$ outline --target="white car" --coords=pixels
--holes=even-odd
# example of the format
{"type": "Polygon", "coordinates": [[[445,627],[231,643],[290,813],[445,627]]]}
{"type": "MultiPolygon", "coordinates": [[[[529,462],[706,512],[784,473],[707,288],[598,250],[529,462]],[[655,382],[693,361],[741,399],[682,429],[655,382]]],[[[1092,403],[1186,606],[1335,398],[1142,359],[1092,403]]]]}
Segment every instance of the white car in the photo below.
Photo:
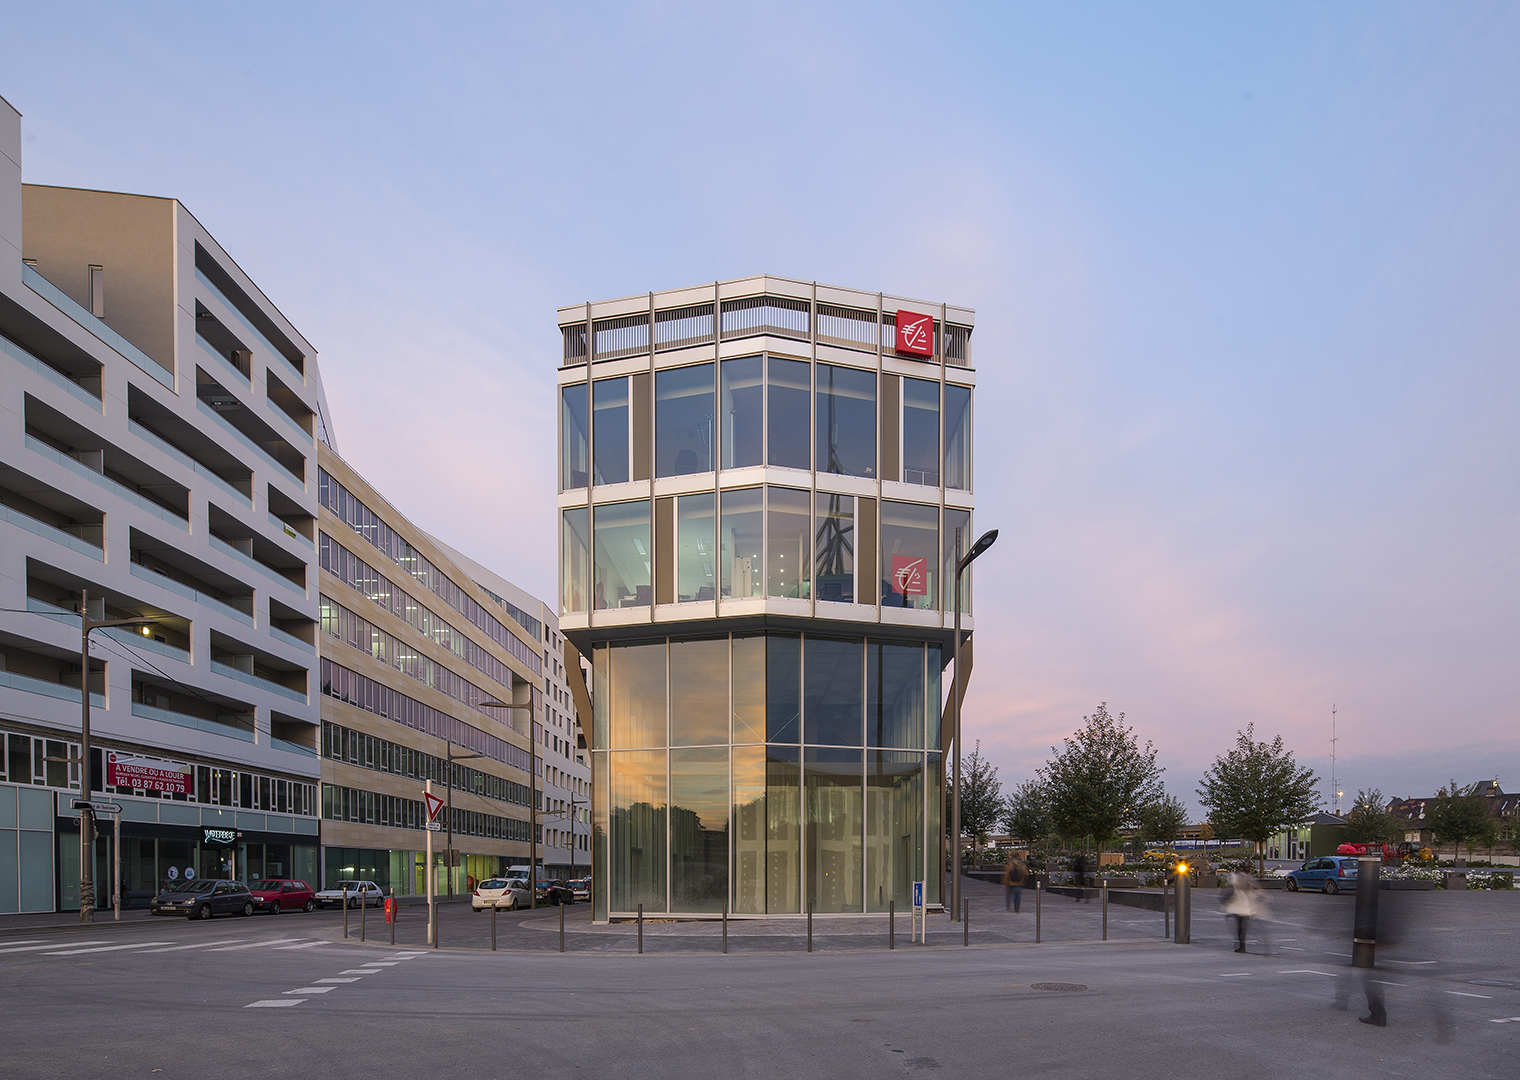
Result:
{"type": "Polygon", "coordinates": [[[490,907],[512,910],[529,902],[529,894],[526,887],[526,882],[520,879],[492,878],[479,882],[471,898],[472,910],[477,913],[490,907]]]}
{"type": "Polygon", "coordinates": [[[378,885],[371,881],[347,880],[337,882],[331,887],[315,893],[315,899],[318,906],[326,908],[343,906],[346,900],[348,907],[355,908],[361,905],[377,907],[381,906],[384,898],[383,893],[378,885]]]}

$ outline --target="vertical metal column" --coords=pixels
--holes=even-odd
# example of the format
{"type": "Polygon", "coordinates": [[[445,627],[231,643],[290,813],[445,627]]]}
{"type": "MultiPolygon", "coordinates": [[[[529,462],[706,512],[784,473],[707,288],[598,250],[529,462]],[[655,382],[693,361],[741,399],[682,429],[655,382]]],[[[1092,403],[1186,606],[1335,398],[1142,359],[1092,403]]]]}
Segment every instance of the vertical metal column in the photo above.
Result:
{"type": "Polygon", "coordinates": [[[497,905],[493,902],[491,909],[491,951],[497,951],[497,905]]]}
{"type": "Polygon", "coordinates": [[[367,886],[362,888],[361,895],[360,938],[361,942],[366,941],[366,922],[368,903],[368,895],[367,886]]]}
{"type": "Polygon", "coordinates": [[[963,926],[963,946],[969,946],[969,899],[963,899],[963,916],[962,920],[963,926]]]}
{"type": "Polygon", "coordinates": [[[1190,944],[1191,908],[1191,883],[1188,871],[1182,868],[1177,875],[1176,888],[1176,911],[1174,940],[1176,944],[1190,944]]]}
{"type": "Polygon", "coordinates": [[[643,905],[641,902],[637,908],[637,950],[640,955],[643,951],[643,905]]]}
{"type": "Polygon", "coordinates": [[[895,900],[889,900],[889,950],[895,950],[895,900]]]}
{"type": "Polygon", "coordinates": [[[960,914],[961,886],[961,712],[964,681],[961,663],[961,580],[960,567],[963,545],[962,530],[958,525],[955,536],[954,623],[953,656],[955,670],[952,691],[954,706],[954,717],[952,725],[952,738],[954,749],[951,841],[953,845],[952,874],[951,919],[955,919],[960,914]]]}
{"type": "Polygon", "coordinates": [[[1108,936],[1108,904],[1109,900],[1108,889],[1108,880],[1106,877],[1101,879],[1102,934],[1102,940],[1107,942],[1108,936]]]}
{"type": "Polygon", "coordinates": [[[1358,876],[1355,903],[1352,966],[1356,968],[1374,968],[1377,933],[1378,898],[1381,860],[1380,856],[1364,855],[1358,859],[1358,876]]]}
{"type": "Polygon", "coordinates": [[[399,919],[399,904],[395,898],[394,886],[392,886],[391,906],[390,915],[390,945],[395,946],[395,941],[396,924],[399,919]]]}
{"type": "Polygon", "coordinates": [[[343,921],[343,935],[346,940],[349,936],[349,930],[348,926],[349,916],[349,889],[345,886],[342,891],[343,921]]]}
{"type": "Polygon", "coordinates": [[[722,918],[722,953],[727,955],[728,931],[728,904],[726,900],[723,905],[722,918]]]}
{"type": "Polygon", "coordinates": [[[562,954],[565,950],[565,931],[564,927],[565,915],[565,904],[562,902],[559,906],[559,947],[558,951],[562,954]]]}
{"type": "Polygon", "coordinates": [[[1035,943],[1041,943],[1041,901],[1043,893],[1043,883],[1036,879],[1035,886],[1036,899],[1035,922],[1035,943]]]}
{"type": "Polygon", "coordinates": [[[809,901],[807,909],[806,918],[807,935],[806,936],[806,952],[812,953],[813,935],[813,912],[811,900],[809,901]]]}
{"type": "Polygon", "coordinates": [[[120,854],[121,844],[121,825],[122,813],[119,809],[114,817],[113,872],[113,897],[114,919],[119,921],[121,917],[121,858],[120,854]]]}

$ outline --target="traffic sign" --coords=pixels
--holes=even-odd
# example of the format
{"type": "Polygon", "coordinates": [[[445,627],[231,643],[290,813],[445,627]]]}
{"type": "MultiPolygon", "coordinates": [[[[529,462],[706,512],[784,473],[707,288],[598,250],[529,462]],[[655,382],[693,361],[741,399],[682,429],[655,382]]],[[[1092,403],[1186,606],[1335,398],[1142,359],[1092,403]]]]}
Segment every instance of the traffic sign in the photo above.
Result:
{"type": "Polygon", "coordinates": [[[424,792],[424,798],[428,813],[429,822],[436,821],[438,815],[444,804],[444,800],[435,795],[430,792],[424,792]]]}
{"type": "Polygon", "coordinates": [[[924,906],[924,882],[920,881],[916,881],[912,883],[912,908],[921,910],[924,906]]]}
{"type": "Polygon", "coordinates": [[[87,801],[75,798],[71,800],[71,808],[76,809],[88,809],[95,813],[111,815],[122,813],[122,805],[111,802],[87,801]]]}
{"type": "Polygon", "coordinates": [[[442,823],[435,821],[430,821],[425,824],[425,830],[432,832],[441,831],[442,829],[442,823]]]}

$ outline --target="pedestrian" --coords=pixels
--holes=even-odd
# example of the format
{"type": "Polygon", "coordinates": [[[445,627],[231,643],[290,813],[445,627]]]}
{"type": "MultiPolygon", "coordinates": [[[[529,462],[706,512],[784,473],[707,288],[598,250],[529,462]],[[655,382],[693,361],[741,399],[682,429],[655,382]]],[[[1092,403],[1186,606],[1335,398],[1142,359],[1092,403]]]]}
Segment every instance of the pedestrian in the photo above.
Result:
{"type": "Polygon", "coordinates": [[[1254,879],[1246,873],[1236,872],[1229,875],[1229,885],[1221,900],[1225,913],[1235,920],[1237,941],[1235,952],[1245,953],[1249,919],[1256,914],[1258,887],[1254,879]]]}
{"type": "Polygon", "coordinates": [[[1083,898],[1082,891],[1085,885],[1086,867],[1085,852],[1078,854],[1073,864],[1073,878],[1076,888],[1076,901],[1080,903],[1083,898]]]}
{"type": "Polygon", "coordinates": [[[1019,913],[1022,888],[1027,881],[1029,872],[1026,864],[1020,855],[1015,852],[1010,855],[1003,877],[1002,882],[1005,887],[1005,911],[1010,909],[1015,913],[1019,913]]]}

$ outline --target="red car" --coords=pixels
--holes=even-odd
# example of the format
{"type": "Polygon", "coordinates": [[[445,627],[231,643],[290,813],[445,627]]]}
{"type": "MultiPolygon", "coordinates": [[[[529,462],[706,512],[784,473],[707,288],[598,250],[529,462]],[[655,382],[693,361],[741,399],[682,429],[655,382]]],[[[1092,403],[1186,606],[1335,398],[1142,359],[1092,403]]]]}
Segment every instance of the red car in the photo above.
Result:
{"type": "Polygon", "coordinates": [[[306,882],[292,879],[264,879],[252,883],[250,888],[257,910],[273,913],[291,910],[313,911],[316,905],[315,894],[306,882]]]}

